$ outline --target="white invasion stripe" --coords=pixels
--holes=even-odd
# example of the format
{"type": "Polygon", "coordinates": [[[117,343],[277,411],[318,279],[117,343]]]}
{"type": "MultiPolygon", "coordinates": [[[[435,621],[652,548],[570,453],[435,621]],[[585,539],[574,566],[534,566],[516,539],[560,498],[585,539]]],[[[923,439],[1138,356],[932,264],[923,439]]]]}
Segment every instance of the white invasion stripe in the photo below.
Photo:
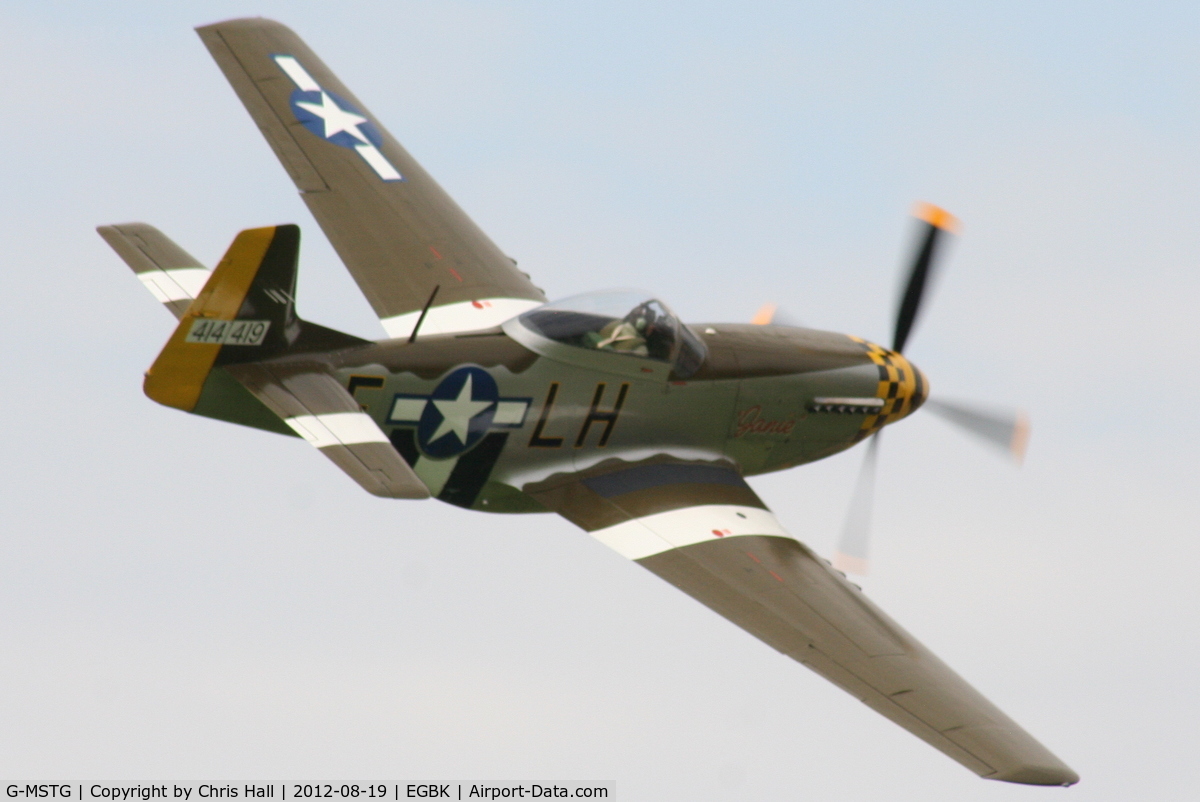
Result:
{"type": "Polygon", "coordinates": [[[344,412],[319,415],[303,415],[285,419],[285,423],[313,446],[319,448],[335,445],[348,445],[377,442],[385,443],[389,442],[384,434],[369,416],[361,412],[344,412]]]}
{"type": "Polygon", "coordinates": [[[499,425],[505,425],[518,426],[523,423],[529,404],[523,401],[499,401],[493,419],[493,423],[499,425]]]}
{"type": "Polygon", "coordinates": [[[676,548],[725,537],[752,535],[769,535],[791,537],[780,525],[772,513],[759,508],[736,505],[701,505],[650,515],[591,532],[593,537],[629,559],[637,560],[676,548]]]}
{"type": "Polygon", "coordinates": [[[144,286],[162,303],[195,299],[211,275],[211,270],[196,267],[165,270],[158,269],[136,274],[144,286]]]}
{"type": "Polygon", "coordinates": [[[359,144],[354,147],[359,154],[380,177],[386,181],[402,181],[403,177],[374,145],[368,144],[359,144]]]}
{"type": "Polygon", "coordinates": [[[320,87],[294,57],[289,55],[275,55],[274,59],[300,90],[305,91],[321,91],[320,87]]]}
{"type": "MultiPolygon", "coordinates": [[[[417,335],[460,332],[490,328],[501,324],[519,314],[542,305],[541,302],[528,299],[508,298],[490,298],[431,307],[417,335]]],[[[421,313],[417,311],[381,319],[381,323],[391,338],[409,337],[421,313]]]]}
{"type": "Polygon", "coordinates": [[[386,443],[390,441],[370,416],[361,412],[342,412],[322,415],[318,416],[319,420],[326,425],[338,440],[345,445],[375,442],[386,443]]]}
{"type": "Polygon", "coordinates": [[[389,421],[400,422],[410,422],[419,421],[427,403],[425,398],[396,398],[389,417],[389,421]]]}
{"type": "Polygon", "coordinates": [[[161,271],[149,271],[149,272],[137,274],[143,284],[160,303],[166,304],[186,297],[180,288],[172,282],[168,283],[166,279],[161,277],[161,271]],[[167,285],[167,291],[163,290],[161,285],[167,285]]]}

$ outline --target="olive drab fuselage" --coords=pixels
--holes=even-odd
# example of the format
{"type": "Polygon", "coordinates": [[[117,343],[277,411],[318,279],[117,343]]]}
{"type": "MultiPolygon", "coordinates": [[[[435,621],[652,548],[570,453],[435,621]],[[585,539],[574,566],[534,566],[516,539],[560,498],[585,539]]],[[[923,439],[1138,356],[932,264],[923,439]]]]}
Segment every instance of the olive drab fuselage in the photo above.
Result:
{"type": "Polygon", "coordinates": [[[511,322],[504,329],[380,342],[330,355],[338,377],[440,500],[491,512],[537,512],[545,509],[520,489],[555,474],[582,471],[613,457],[632,461],[663,453],[680,459],[732,461],[744,475],[762,474],[810,462],[847,449],[883,425],[910,414],[923,401],[929,385],[904,359],[872,344],[844,335],[790,327],[714,324],[690,326],[708,349],[703,363],[693,375],[682,379],[669,368],[622,354],[561,350],[553,355],[538,353],[513,337],[511,322]],[[454,404],[466,405],[479,399],[462,411],[472,427],[431,441],[432,435],[447,433],[454,404]],[[876,399],[884,403],[879,409],[852,404],[876,399]],[[481,411],[491,389],[495,412],[481,411]],[[901,381],[887,381],[889,368],[901,381]],[[884,353],[892,367],[879,364],[884,353]],[[464,394],[464,376],[472,380],[464,394]],[[449,441],[451,449],[433,447],[449,441]]]}

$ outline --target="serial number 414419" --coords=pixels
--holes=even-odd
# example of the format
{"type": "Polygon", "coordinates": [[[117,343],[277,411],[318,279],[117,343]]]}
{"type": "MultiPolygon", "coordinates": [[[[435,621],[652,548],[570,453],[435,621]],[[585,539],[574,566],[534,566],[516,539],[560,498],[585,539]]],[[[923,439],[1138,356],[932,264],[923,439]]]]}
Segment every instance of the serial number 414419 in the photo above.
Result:
{"type": "Polygon", "coordinates": [[[244,320],[226,321],[202,318],[194,320],[185,341],[191,343],[255,346],[261,345],[270,326],[270,321],[244,320]]]}

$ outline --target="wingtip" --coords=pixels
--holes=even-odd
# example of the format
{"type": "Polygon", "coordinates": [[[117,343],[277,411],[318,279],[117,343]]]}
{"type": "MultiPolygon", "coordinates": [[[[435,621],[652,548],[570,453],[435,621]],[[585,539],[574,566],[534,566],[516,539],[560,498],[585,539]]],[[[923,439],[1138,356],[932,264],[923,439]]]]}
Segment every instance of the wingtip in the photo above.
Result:
{"type": "Polygon", "coordinates": [[[1069,787],[1079,782],[1080,778],[1077,773],[1064,764],[1054,766],[1024,765],[986,778],[1017,784],[1031,785],[1069,787]]]}
{"type": "Polygon", "coordinates": [[[915,207],[913,213],[915,217],[937,228],[954,233],[958,233],[961,224],[957,218],[942,208],[926,202],[918,202],[915,207]]]}

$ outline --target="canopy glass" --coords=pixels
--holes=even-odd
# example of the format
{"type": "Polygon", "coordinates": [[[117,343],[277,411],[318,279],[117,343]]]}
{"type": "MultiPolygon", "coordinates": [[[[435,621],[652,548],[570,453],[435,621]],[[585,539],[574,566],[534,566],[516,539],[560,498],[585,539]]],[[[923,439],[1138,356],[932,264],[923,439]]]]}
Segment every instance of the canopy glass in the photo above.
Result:
{"type": "Polygon", "coordinates": [[[684,377],[692,375],[704,360],[706,349],[702,341],[660,300],[634,290],[611,290],[578,295],[528,311],[519,318],[524,326],[549,339],[580,348],[672,363],[675,374],[684,377]]]}

